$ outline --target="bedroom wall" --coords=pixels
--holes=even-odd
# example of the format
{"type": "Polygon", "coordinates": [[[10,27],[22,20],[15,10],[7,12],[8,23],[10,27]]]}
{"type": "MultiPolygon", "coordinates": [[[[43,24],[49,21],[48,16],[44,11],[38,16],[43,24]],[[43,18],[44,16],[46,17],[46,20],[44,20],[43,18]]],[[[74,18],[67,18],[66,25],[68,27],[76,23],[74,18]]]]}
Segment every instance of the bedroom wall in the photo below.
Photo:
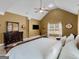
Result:
{"type": "Polygon", "coordinates": [[[78,22],[77,24],[78,20],[78,18],[77,20],[78,16],[68,12],[60,9],[58,8],[56,9],[55,9],[49,12],[40,22],[41,30],[41,34],[44,35],[42,34],[47,34],[47,24],[50,23],[54,23],[61,22],[62,24],[62,31],[63,35],[69,35],[70,33],[77,34],[77,26],[78,22]],[[64,26],[67,26],[65,25],[69,23],[73,24],[72,25],[72,28],[70,29],[68,29],[64,26]]]}
{"type": "Polygon", "coordinates": [[[40,21],[35,19],[31,19],[30,21],[29,19],[29,37],[31,37],[38,36],[40,33],[39,28],[38,30],[34,30],[32,26],[35,25],[39,25],[40,23],[40,21]]]}
{"type": "Polygon", "coordinates": [[[29,23],[29,22],[27,18],[27,17],[22,16],[11,13],[7,12],[6,11],[5,15],[1,16],[0,14],[0,44],[3,43],[3,34],[6,30],[6,21],[19,22],[19,31],[23,31],[23,36],[24,38],[28,37],[28,31],[29,27],[28,29],[29,23]],[[21,27],[23,24],[24,28],[21,27]]]}
{"type": "Polygon", "coordinates": [[[78,12],[78,36],[79,34],[79,10],[78,12]]]}

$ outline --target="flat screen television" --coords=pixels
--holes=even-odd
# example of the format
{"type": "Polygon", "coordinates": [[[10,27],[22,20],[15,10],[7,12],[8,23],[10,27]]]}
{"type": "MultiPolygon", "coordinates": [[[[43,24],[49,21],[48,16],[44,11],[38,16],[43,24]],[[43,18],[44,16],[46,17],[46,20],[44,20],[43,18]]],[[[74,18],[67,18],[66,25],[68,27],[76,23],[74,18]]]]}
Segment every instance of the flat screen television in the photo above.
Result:
{"type": "Polygon", "coordinates": [[[33,25],[33,29],[39,29],[39,25],[33,25]]]}

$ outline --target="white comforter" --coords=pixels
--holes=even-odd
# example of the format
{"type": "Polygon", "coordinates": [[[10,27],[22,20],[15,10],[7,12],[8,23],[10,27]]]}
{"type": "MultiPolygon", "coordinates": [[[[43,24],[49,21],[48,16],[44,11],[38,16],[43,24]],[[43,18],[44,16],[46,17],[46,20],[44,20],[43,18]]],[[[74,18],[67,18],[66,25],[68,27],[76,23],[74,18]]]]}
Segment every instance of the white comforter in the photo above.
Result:
{"type": "Polygon", "coordinates": [[[74,41],[72,41],[70,42],[64,46],[61,52],[59,59],[79,59],[79,51],[76,46],[74,41]]]}
{"type": "Polygon", "coordinates": [[[9,56],[9,59],[44,59],[44,56],[50,47],[52,47],[56,42],[56,40],[52,39],[45,38],[41,38],[36,40],[20,45],[15,47],[8,52],[6,56],[9,56]]]}

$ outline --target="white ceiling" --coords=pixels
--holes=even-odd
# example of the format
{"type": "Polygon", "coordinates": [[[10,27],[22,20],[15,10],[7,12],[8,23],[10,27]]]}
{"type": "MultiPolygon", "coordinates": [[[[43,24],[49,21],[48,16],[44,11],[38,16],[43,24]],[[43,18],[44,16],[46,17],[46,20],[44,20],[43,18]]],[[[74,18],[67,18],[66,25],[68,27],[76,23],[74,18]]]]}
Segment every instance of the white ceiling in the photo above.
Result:
{"type": "MultiPolygon", "coordinates": [[[[39,20],[43,18],[47,13],[48,12],[38,13],[33,12],[36,10],[33,8],[39,8],[40,2],[40,0],[0,0],[0,14],[5,14],[3,13],[7,11],[10,12],[15,13],[20,15],[29,17],[30,18],[34,18],[39,20]]],[[[78,10],[79,6],[78,7],[79,3],[79,0],[43,0],[43,7],[44,5],[47,9],[49,7],[47,7],[50,3],[55,5],[57,7],[65,10],[72,13],[77,14],[78,14],[78,10]]]]}

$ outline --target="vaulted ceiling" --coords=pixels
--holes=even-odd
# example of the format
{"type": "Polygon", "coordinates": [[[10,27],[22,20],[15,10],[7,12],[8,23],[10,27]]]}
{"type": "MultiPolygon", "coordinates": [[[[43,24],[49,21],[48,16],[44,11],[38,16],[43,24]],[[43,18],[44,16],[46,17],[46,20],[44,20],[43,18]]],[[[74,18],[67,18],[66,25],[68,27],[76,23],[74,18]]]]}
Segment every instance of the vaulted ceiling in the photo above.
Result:
{"type": "MultiPolygon", "coordinates": [[[[34,18],[39,20],[43,18],[47,13],[48,12],[39,13],[35,13],[34,7],[35,8],[39,8],[40,4],[40,0],[0,0],[0,14],[4,15],[5,12],[10,12],[24,16],[26,16],[30,18],[34,18]]],[[[54,4],[56,8],[60,8],[65,10],[74,14],[78,14],[79,4],[79,0],[43,0],[43,7],[44,5],[47,9],[49,7],[46,7],[50,4],[54,4]]],[[[53,10],[53,7],[52,8],[53,10]]]]}

